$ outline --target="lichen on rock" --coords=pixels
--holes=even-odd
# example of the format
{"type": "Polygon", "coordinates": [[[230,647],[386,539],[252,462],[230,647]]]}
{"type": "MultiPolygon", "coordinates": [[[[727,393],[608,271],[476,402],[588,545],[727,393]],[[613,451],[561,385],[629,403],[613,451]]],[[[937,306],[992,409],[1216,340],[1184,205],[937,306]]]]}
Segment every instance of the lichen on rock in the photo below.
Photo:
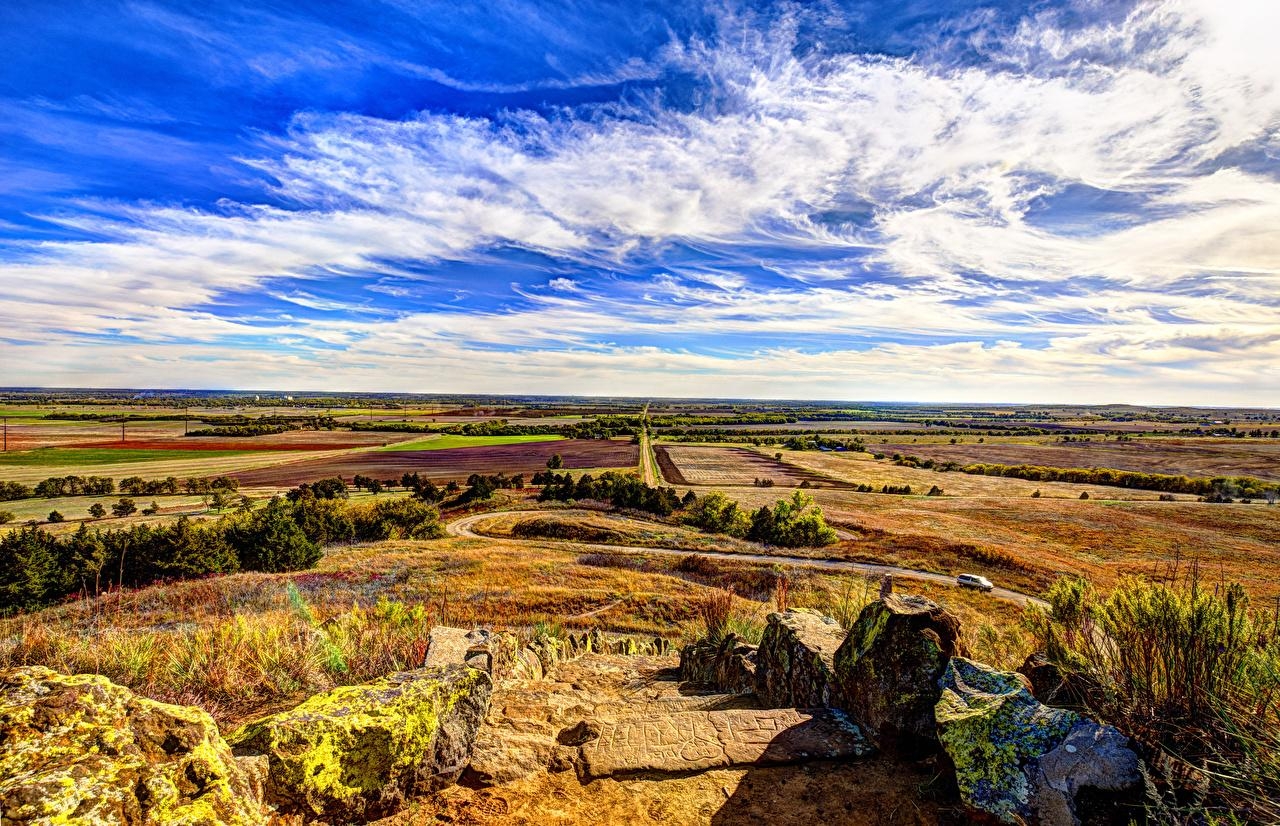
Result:
{"type": "Polygon", "coordinates": [[[393,674],[368,684],[342,687],[312,697],[295,708],[247,725],[230,737],[237,754],[264,754],[270,761],[266,783],[268,800],[284,810],[348,821],[374,818],[397,811],[409,796],[452,782],[465,766],[477,729],[486,712],[492,683],[487,673],[456,664],[447,668],[423,669],[393,674]]]}
{"type": "Polygon", "coordinates": [[[200,709],[156,702],[136,695],[98,675],[63,675],[43,667],[23,667],[0,672],[0,819],[6,826],[92,824],[211,826],[258,826],[267,820],[250,772],[233,755],[210,716],[200,709]]]}
{"type": "Polygon", "coordinates": [[[940,694],[938,683],[951,657],[962,653],[959,619],[935,603],[922,597],[890,594],[867,605],[835,655],[836,703],[877,738],[882,747],[893,744],[906,747],[936,741],[934,709],[940,694]]]}
{"type": "Polygon", "coordinates": [[[1078,796],[1083,788],[1102,792],[1119,805],[1114,811],[1119,819],[1088,817],[1089,822],[1128,822],[1124,800],[1142,792],[1138,758],[1128,745],[1128,740],[1112,727],[1100,725],[1071,711],[1044,706],[1032,696],[1022,675],[999,671],[957,656],[951,660],[941,681],[941,693],[935,712],[940,740],[954,765],[961,798],[969,806],[1004,823],[1034,822],[1068,826],[1082,822],[1078,796]]]}
{"type": "Polygon", "coordinates": [[[834,620],[803,609],[795,609],[771,614],[756,654],[757,695],[766,707],[818,708],[831,706],[834,681],[833,656],[845,638],[844,630],[834,620]]]}

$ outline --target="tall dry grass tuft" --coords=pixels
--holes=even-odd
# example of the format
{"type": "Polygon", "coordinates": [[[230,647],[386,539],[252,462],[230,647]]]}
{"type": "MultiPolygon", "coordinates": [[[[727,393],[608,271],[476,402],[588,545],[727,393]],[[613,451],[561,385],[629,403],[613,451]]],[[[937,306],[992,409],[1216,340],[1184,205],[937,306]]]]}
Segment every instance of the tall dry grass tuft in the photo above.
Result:
{"type": "Polygon", "coordinates": [[[1179,801],[1180,805],[1234,812],[1256,822],[1280,822],[1280,604],[1269,610],[1255,610],[1241,585],[1222,583],[1210,588],[1195,564],[1162,572],[1159,581],[1130,577],[1105,597],[1083,579],[1062,579],[1049,590],[1051,612],[1031,615],[1031,624],[1040,644],[1069,679],[1089,709],[1139,740],[1154,754],[1172,755],[1176,765],[1188,764],[1210,789],[1204,800],[1179,801]]]}
{"type": "Polygon", "coordinates": [[[698,599],[695,605],[696,616],[705,625],[706,637],[713,642],[718,642],[723,638],[733,612],[733,605],[734,595],[732,589],[710,589],[707,594],[698,599]]]}
{"type": "Polygon", "coordinates": [[[49,622],[46,617],[32,616],[11,625],[0,647],[0,667],[41,664],[67,673],[96,673],[153,698],[203,706],[222,722],[237,719],[246,712],[340,685],[363,682],[393,671],[417,667],[425,656],[428,634],[437,617],[427,606],[380,598],[369,608],[358,605],[323,616],[291,582],[276,590],[275,607],[242,614],[217,609],[188,621],[148,627],[106,627],[49,622]]]}

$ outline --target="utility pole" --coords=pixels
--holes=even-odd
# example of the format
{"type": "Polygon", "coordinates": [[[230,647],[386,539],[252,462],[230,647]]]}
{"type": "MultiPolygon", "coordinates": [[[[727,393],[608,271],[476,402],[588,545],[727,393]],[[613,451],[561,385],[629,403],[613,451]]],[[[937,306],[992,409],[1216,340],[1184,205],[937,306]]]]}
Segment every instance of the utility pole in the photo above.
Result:
{"type": "Polygon", "coordinates": [[[123,444],[126,440],[125,432],[126,422],[122,420],[121,425],[121,441],[123,444]]]}
{"type": "Polygon", "coordinates": [[[7,453],[7,429],[8,417],[3,417],[3,451],[7,453]]]}

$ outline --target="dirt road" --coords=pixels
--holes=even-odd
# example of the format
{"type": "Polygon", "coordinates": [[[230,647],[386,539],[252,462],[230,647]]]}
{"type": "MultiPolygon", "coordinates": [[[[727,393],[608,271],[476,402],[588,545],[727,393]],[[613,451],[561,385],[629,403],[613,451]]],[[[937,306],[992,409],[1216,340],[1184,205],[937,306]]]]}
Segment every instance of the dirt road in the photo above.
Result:
{"type": "MultiPolygon", "coordinates": [[[[780,564],[829,571],[842,571],[880,576],[891,574],[895,577],[925,581],[958,588],[954,576],[892,566],[841,560],[814,559],[782,554],[757,554],[715,551],[696,551],[702,556],[768,564],[780,564]]],[[[569,545],[587,550],[611,553],[649,554],[686,556],[694,552],[684,549],[570,542],[548,539],[521,540],[513,538],[503,538],[506,542],[527,541],[547,545],[569,545]]],[[[475,525],[495,516],[494,511],[464,516],[445,525],[446,532],[451,536],[479,539],[489,538],[474,531],[475,525]]],[[[990,594],[994,597],[1010,601],[1021,606],[1034,605],[1047,608],[1048,604],[1041,599],[997,586],[990,594]]],[[[548,510],[519,511],[531,517],[548,516],[564,516],[564,510],[548,510]]]]}

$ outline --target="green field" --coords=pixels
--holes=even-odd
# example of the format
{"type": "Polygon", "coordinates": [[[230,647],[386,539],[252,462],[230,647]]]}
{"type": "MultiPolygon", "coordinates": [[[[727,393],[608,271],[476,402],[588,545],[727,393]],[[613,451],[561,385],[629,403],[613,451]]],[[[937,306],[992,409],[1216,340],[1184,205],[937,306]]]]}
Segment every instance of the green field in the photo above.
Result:
{"type": "Polygon", "coordinates": [[[254,451],[231,450],[127,449],[95,448],[58,448],[50,447],[18,452],[0,453],[0,467],[39,467],[92,466],[181,459],[216,458],[244,455],[254,451]]]}
{"type": "Polygon", "coordinates": [[[458,436],[445,434],[387,446],[379,450],[393,451],[444,450],[458,448],[493,446],[563,440],[562,436],[554,435],[475,436],[458,436]]]}

